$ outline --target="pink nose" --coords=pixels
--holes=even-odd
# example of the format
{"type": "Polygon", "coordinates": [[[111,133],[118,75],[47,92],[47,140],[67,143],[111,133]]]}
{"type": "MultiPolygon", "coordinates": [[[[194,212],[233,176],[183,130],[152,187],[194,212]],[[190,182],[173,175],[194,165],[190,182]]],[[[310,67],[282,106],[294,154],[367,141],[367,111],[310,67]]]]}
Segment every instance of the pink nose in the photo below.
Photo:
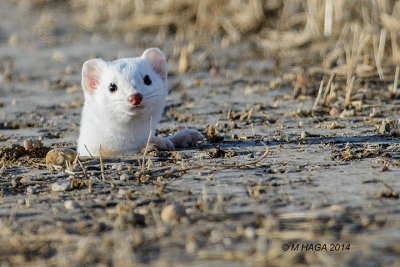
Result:
{"type": "Polygon", "coordinates": [[[133,94],[128,97],[128,101],[132,104],[135,105],[139,105],[141,102],[143,98],[143,95],[140,93],[136,93],[134,94],[133,94]]]}

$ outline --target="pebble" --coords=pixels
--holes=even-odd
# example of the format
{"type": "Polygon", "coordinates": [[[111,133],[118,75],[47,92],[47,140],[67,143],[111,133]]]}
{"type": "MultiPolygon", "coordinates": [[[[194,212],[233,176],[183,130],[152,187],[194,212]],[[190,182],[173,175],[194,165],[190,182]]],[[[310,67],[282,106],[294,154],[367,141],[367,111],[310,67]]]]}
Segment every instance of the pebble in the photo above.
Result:
{"type": "Polygon", "coordinates": [[[333,107],[329,112],[330,116],[338,116],[341,112],[341,110],[339,108],[335,107],[333,107]]]}
{"type": "Polygon", "coordinates": [[[21,178],[20,182],[23,183],[30,183],[36,180],[35,179],[34,177],[27,176],[29,177],[25,177],[21,178]]]}
{"type": "Polygon", "coordinates": [[[196,242],[197,241],[191,240],[187,242],[185,246],[186,251],[190,253],[191,253],[195,252],[198,248],[198,246],[196,242]]]}
{"type": "Polygon", "coordinates": [[[353,109],[349,109],[351,110],[343,110],[340,115],[339,117],[341,118],[354,117],[355,115],[355,110],[353,109]]]}
{"type": "Polygon", "coordinates": [[[81,207],[79,203],[75,201],[71,200],[68,200],[64,202],[64,204],[65,208],[69,210],[73,210],[80,209],[81,207]]]}
{"type": "Polygon", "coordinates": [[[301,132],[301,133],[300,137],[303,138],[310,137],[310,133],[305,131],[301,132]]]}
{"type": "Polygon", "coordinates": [[[244,235],[249,239],[254,239],[256,236],[256,232],[254,228],[252,227],[247,227],[244,231],[244,235]]]}
{"type": "Polygon", "coordinates": [[[122,199],[126,198],[127,194],[127,191],[123,189],[119,189],[119,191],[117,193],[117,198],[122,199]]]}
{"type": "Polygon", "coordinates": [[[35,186],[29,186],[27,189],[27,193],[29,194],[33,194],[37,193],[37,187],[35,186]]]}
{"type": "Polygon", "coordinates": [[[131,178],[129,174],[125,173],[121,175],[120,178],[121,181],[127,181],[131,179],[129,178],[131,178]]]}
{"type": "Polygon", "coordinates": [[[172,220],[177,220],[180,218],[185,216],[186,214],[185,207],[177,203],[173,203],[175,204],[171,204],[164,207],[161,213],[161,217],[162,221],[167,222],[174,221],[172,220]]]}
{"type": "Polygon", "coordinates": [[[95,176],[92,176],[88,179],[91,179],[89,180],[93,182],[91,183],[99,183],[100,181],[100,179],[99,178],[95,176]]]}
{"type": "Polygon", "coordinates": [[[43,146],[42,142],[39,140],[34,140],[31,138],[27,139],[26,138],[23,142],[23,145],[26,150],[32,150],[43,146]]]}
{"type": "Polygon", "coordinates": [[[20,205],[24,205],[25,203],[25,199],[23,198],[20,199],[16,202],[20,205]]]}
{"type": "Polygon", "coordinates": [[[68,191],[72,189],[71,187],[71,183],[68,181],[58,181],[60,182],[53,183],[51,188],[53,192],[54,191],[57,192],[64,191],[68,191]]]}

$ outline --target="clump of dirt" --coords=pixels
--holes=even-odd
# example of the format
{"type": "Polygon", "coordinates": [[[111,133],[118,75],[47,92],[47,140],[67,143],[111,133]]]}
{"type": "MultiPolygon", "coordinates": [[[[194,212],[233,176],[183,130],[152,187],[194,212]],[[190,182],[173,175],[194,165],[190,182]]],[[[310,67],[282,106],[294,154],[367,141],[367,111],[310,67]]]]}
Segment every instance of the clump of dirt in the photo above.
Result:
{"type": "Polygon", "coordinates": [[[221,158],[221,157],[225,158],[229,158],[234,156],[237,154],[234,151],[222,149],[220,146],[218,146],[207,153],[212,158],[221,158]]]}
{"type": "Polygon", "coordinates": [[[29,128],[38,127],[39,125],[39,123],[30,122],[16,121],[7,121],[5,122],[0,122],[0,129],[5,130],[25,128],[29,128]]]}
{"type": "Polygon", "coordinates": [[[209,125],[208,128],[206,137],[206,141],[210,143],[219,143],[223,141],[224,139],[224,137],[218,134],[217,133],[216,129],[211,125],[209,125]]]}
{"type": "Polygon", "coordinates": [[[51,149],[47,147],[39,147],[28,150],[26,150],[23,146],[16,144],[12,144],[12,145],[0,147],[0,159],[3,160],[10,162],[15,162],[20,161],[22,157],[27,157],[27,159],[38,158],[45,158],[46,154],[51,149]]]}
{"type": "Polygon", "coordinates": [[[330,160],[348,161],[353,160],[358,160],[366,158],[379,157],[377,156],[386,157],[391,157],[389,153],[385,152],[383,147],[378,145],[379,146],[374,147],[370,146],[351,145],[346,145],[343,149],[333,150],[331,152],[330,160]]]}

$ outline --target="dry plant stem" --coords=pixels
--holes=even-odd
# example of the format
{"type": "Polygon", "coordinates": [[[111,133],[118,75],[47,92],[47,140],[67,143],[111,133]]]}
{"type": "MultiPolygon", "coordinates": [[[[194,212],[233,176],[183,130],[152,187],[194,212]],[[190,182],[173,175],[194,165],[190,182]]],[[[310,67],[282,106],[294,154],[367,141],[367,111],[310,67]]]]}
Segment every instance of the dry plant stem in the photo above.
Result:
{"type": "Polygon", "coordinates": [[[329,36],[332,34],[333,16],[333,1],[331,0],[326,0],[325,11],[324,31],[324,33],[325,36],[329,36]]]}
{"type": "Polygon", "coordinates": [[[383,58],[384,54],[385,47],[386,41],[386,29],[384,28],[381,29],[379,44],[378,51],[379,62],[380,66],[380,71],[378,70],[380,78],[383,80],[384,80],[384,76],[383,71],[381,66],[381,62],[383,58]]]}
{"type": "Polygon", "coordinates": [[[376,67],[380,78],[382,80],[384,79],[383,74],[382,68],[381,65],[381,59],[379,55],[379,47],[378,41],[376,37],[377,36],[373,36],[373,41],[374,55],[376,67]]]}
{"type": "Polygon", "coordinates": [[[345,107],[349,107],[351,99],[351,97],[354,85],[355,77],[356,76],[353,76],[350,83],[346,88],[346,95],[344,105],[345,107]]]}
{"type": "Polygon", "coordinates": [[[393,88],[393,93],[397,93],[398,84],[399,74],[400,69],[399,66],[396,66],[394,81],[393,88]]]}
{"type": "Polygon", "coordinates": [[[312,110],[316,110],[322,94],[324,82],[323,79],[320,84],[319,91],[318,89],[318,94],[314,104],[312,108],[312,110]]]}
{"type": "Polygon", "coordinates": [[[86,171],[82,163],[79,159],[79,154],[76,159],[76,160],[80,166],[84,175],[85,179],[88,179],[88,176],[86,171]]]}
{"type": "Polygon", "coordinates": [[[252,131],[252,135],[254,138],[255,134],[254,125],[252,122],[250,125],[252,131]]]}
{"type": "Polygon", "coordinates": [[[143,159],[142,159],[140,175],[141,179],[145,178],[144,177],[145,169],[145,159],[148,149],[149,144],[151,139],[152,133],[151,124],[152,126],[152,116],[150,119],[150,129],[148,137],[145,148],[143,155],[143,159]]]}
{"type": "Polygon", "coordinates": [[[15,217],[16,211],[16,207],[13,207],[10,212],[10,214],[8,220],[8,226],[11,226],[13,224],[15,217]]]}
{"type": "Polygon", "coordinates": [[[203,186],[202,191],[202,198],[203,212],[207,212],[208,210],[208,197],[207,190],[205,186],[203,186]]]}
{"type": "Polygon", "coordinates": [[[336,75],[333,71],[329,79],[324,92],[323,100],[323,104],[325,105],[329,104],[327,102],[327,98],[329,93],[331,89],[331,85],[336,75]]]}
{"type": "Polygon", "coordinates": [[[88,193],[91,194],[93,193],[92,182],[93,181],[88,181],[88,193]]]}
{"type": "Polygon", "coordinates": [[[104,182],[105,178],[104,171],[104,166],[103,162],[102,153],[101,145],[100,144],[99,155],[100,164],[101,172],[102,179],[104,182]]]}
{"type": "Polygon", "coordinates": [[[84,145],[85,148],[89,154],[92,160],[94,158],[90,152],[85,144],[84,145]]]}
{"type": "Polygon", "coordinates": [[[400,62],[399,51],[399,47],[397,41],[397,36],[396,32],[392,31],[391,32],[391,36],[392,54],[392,60],[397,64],[399,64],[400,62]]]}
{"type": "Polygon", "coordinates": [[[0,170],[0,175],[4,173],[6,169],[6,163],[5,158],[3,158],[1,164],[2,162],[2,168],[0,170]]]}

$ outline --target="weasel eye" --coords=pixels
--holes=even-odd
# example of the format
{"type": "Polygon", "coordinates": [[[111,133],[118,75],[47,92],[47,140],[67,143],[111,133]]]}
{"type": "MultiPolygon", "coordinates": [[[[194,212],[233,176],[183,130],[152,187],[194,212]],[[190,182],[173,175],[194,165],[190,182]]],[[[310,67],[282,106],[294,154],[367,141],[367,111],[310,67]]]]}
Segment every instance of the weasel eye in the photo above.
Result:
{"type": "Polygon", "coordinates": [[[152,82],[149,76],[150,75],[146,75],[143,79],[144,83],[147,85],[151,85],[152,82]]]}
{"type": "Polygon", "coordinates": [[[109,91],[112,93],[115,93],[116,92],[118,88],[116,84],[114,83],[110,83],[109,87],[109,91]]]}

